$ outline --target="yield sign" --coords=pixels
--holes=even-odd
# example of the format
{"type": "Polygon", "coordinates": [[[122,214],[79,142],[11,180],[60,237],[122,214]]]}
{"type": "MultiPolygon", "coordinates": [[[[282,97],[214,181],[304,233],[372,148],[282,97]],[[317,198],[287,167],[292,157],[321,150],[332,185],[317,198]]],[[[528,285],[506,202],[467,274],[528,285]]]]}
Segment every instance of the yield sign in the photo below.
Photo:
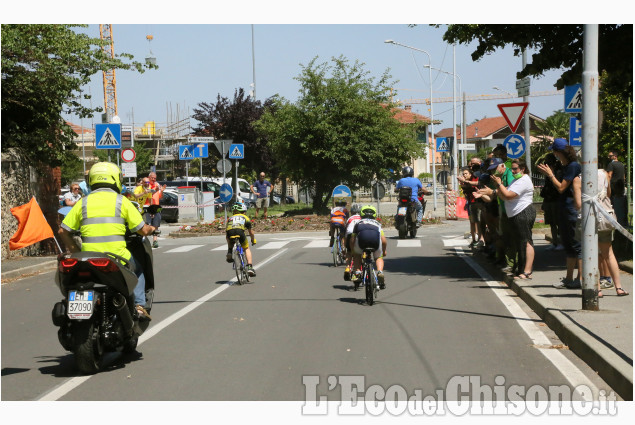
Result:
{"type": "Polygon", "coordinates": [[[528,102],[520,102],[522,103],[505,104],[501,104],[497,105],[508,125],[513,133],[516,131],[529,104],[528,102]]]}

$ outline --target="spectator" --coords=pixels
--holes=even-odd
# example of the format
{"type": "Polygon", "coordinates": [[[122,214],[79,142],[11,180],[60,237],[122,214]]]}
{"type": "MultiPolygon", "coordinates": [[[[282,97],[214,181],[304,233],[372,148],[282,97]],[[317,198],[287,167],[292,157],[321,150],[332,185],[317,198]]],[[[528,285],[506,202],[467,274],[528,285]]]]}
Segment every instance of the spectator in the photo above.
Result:
{"type": "Polygon", "coordinates": [[[618,223],[625,227],[628,227],[627,208],[627,202],[625,194],[625,169],[623,164],[618,160],[617,151],[610,151],[608,157],[610,161],[606,168],[610,182],[611,197],[610,199],[614,209],[618,223]]]}
{"type": "MultiPolygon", "coordinates": [[[[547,178],[539,195],[543,198],[542,208],[544,215],[545,224],[549,224],[551,229],[552,243],[546,250],[564,250],[563,244],[559,243],[558,226],[559,217],[558,206],[559,193],[549,178],[547,178]]],[[[545,158],[544,162],[555,176],[556,180],[562,181],[562,167],[553,153],[548,153],[545,158]]]]}
{"type": "MultiPolygon", "coordinates": [[[[157,229],[160,227],[161,217],[160,199],[163,197],[163,192],[166,188],[166,185],[161,186],[157,181],[157,177],[155,172],[150,172],[148,176],[150,182],[149,187],[152,192],[152,196],[150,200],[150,206],[147,210],[149,215],[149,220],[151,225],[157,229]]],[[[158,248],[159,246],[156,231],[153,235],[153,248],[158,248]]]]}
{"type": "Polygon", "coordinates": [[[265,173],[261,172],[259,175],[259,179],[254,182],[250,189],[253,193],[257,195],[256,206],[256,211],[255,216],[257,219],[260,208],[263,208],[263,218],[267,220],[267,211],[269,204],[269,195],[272,189],[271,183],[267,180],[265,180],[265,173]]]}
{"type": "Polygon", "coordinates": [[[482,212],[483,222],[481,226],[484,231],[484,239],[485,245],[484,249],[489,259],[495,262],[496,258],[497,244],[499,244],[498,230],[499,216],[497,198],[493,192],[489,195],[483,194],[484,191],[488,191],[489,185],[492,185],[491,180],[487,170],[491,162],[491,157],[482,162],[481,173],[478,186],[479,191],[474,193],[476,199],[482,201],[482,212]]]}
{"type": "Polygon", "coordinates": [[[575,240],[575,230],[578,213],[574,205],[572,181],[581,174],[581,166],[577,161],[576,152],[565,139],[557,138],[549,148],[563,165],[563,178],[561,182],[556,179],[555,175],[547,165],[541,163],[537,166],[540,172],[546,175],[560,195],[558,203],[559,219],[558,225],[559,229],[560,241],[563,245],[566,255],[566,277],[559,283],[553,286],[557,288],[577,289],[581,287],[580,280],[581,258],[581,243],[575,240]],[[573,270],[577,268],[577,279],[573,279],[573,270]]]}
{"type": "Polygon", "coordinates": [[[516,244],[516,248],[518,255],[518,263],[517,268],[519,271],[515,278],[520,279],[530,279],[533,271],[534,251],[533,245],[532,230],[536,216],[536,211],[532,204],[533,200],[534,187],[525,162],[514,158],[511,165],[511,170],[514,179],[507,188],[502,184],[500,177],[492,176],[491,179],[496,183],[498,190],[497,196],[504,201],[506,210],[514,236],[513,239],[516,244]]]}
{"type": "Polygon", "coordinates": [[[72,183],[69,191],[64,196],[64,206],[69,206],[71,207],[75,205],[75,203],[81,199],[82,195],[80,187],[78,183],[72,183]]]}
{"type": "MultiPolygon", "coordinates": [[[[518,272],[517,268],[516,253],[516,244],[513,239],[515,236],[512,231],[511,225],[506,210],[504,202],[501,198],[498,198],[499,216],[499,221],[498,232],[501,240],[498,246],[498,259],[497,264],[504,267],[504,269],[513,273],[518,272]]],[[[500,177],[502,183],[506,188],[511,184],[514,179],[511,170],[511,162],[507,157],[507,151],[505,147],[499,144],[494,150],[494,157],[491,162],[489,168],[493,173],[494,176],[500,177]]]]}
{"type": "Polygon", "coordinates": [[[474,193],[477,189],[478,183],[478,178],[474,176],[474,173],[471,168],[464,168],[462,172],[463,176],[458,176],[464,194],[466,199],[466,208],[470,222],[470,229],[472,240],[469,248],[476,248],[484,246],[483,231],[480,227],[480,225],[482,210],[477,207],[477,202],[482,203],[483,201],[474,197],[474,193]]]}
{"type": "MultiPolygon", "coordinates": [[[[614,229],[609,230],[601,230],[597,232],[598,236],[598,243],[600,255],[598,259],[601,279],[598,282],[598,297],[603,298],[601,282],[603,275],[602,271],[609,274],[616,291],[617,296],[626,296],[630,294],[622,288],[621,283],[619,266],[613,251],[612,245],[614,229]]],[[[598,169],[598,200],[602,208],[608,211],[612,208],[610,201],[611,188],[609,183],[610,179],[606,171],[598,169]]],[[[582,202],[581,201],[582,194],[581,187],[581,177],[574,179],[573,185],[574,199],[576,210],[581,211],[582,202]]],[[[607,284],[605,289],[611,287],[607,284]]]]}

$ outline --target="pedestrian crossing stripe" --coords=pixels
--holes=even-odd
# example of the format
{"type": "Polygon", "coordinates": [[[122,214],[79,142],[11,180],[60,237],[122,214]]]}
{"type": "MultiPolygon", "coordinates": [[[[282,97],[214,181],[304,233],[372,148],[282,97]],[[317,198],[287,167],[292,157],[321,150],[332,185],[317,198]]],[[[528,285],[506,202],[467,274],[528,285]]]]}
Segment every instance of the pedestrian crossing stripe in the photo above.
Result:
{"type": "MultiPolygon", "coordinates": [[[[388,245],[398,248],[408,248],[421,247],[423,242],[419,239],[405,239],[396,241],[396,246],[391,243],[388,245]]],[[[267,250],[280,249],[289,244],[292,240],[269,242],[263,245],[252,246],[253,249],[262,250],[267,250]]],[[[318,240],[312,240],[301,248],[305,249],[323,249],[329,247],[329,239],[320,239],[318,240]]],[[[184,245],[164,252],[167,253],[183,253],[188,252],[203,246],[205,245],[184,245]]],[[[459,240],[444,240],[444,246],[461,246],[468,245],[467,241],[463,239],[459,240]]],[[[210,251],[226,251],[228,245],[224,244],[210,249],[210,251]]]]}
{"type": "Polygon", "coordinates": [[[110,128],[106,128],[106,129],[100,140],[97,144],[97,146],[101,147],[102,146],[111,146],[118,147],[121,145],[120,144],[116,139],[114,135],[111,131],[110,128]]]}
{"type": "Polygon", "coordinates": [[[164,252],[166,253],[179,253],[188,252],[203,246],[205,245],[186,245],[184,246],[177,247],[167,251],[164,252]]]}

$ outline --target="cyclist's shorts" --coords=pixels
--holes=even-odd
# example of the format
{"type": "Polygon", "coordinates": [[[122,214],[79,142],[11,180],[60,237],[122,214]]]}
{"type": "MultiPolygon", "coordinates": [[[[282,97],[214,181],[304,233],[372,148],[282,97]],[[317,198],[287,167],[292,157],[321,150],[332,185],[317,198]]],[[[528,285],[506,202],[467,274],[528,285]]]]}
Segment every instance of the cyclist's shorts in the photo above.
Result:
{"type": "Polygon", "coordinates": [[[361,232],[357,236],[355,240],[355,245],[353,251],[356,254],[362,254],[364,249],[374,249],[373,255],[375,259],[382,257],[382,251],[383,249],[380,232],[361,232]]]}
{"type": "Polygon", "coordinates": [[[344,223],[336,222],[331,222],[331,229],[339,228],[341,232],[344,232],[346,228],[345,224],[344,223]]]}
{"type": "MultiPolygon", "coordinates": [[[[243,229],[231,229],[226,231],[226,235],[230,240],[234,239],[238,239],[243,249],[248,249],[249,245],[248,241],[243,229]],[[237,238],[232,238],[232,236],[237,236],[237,238]]],[[[230,248],[234,244],[230,242],[231,243],[230,248]]]]}

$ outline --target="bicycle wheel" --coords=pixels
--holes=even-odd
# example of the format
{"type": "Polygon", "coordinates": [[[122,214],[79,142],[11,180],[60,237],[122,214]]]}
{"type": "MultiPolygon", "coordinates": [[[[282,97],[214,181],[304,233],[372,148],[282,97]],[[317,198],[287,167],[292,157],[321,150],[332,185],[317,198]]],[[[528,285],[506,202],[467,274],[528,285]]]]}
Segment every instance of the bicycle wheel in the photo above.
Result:
{"type": "Polygon", "coordinates": [[[375,291],[373,279],[374,272],[373,267],[371,263],[364,264],[363,278],[365,286],[365,291],[367,304],[371,307],[374,303],[374,299],[375,291]]]}
{"type": "Polygon", "coordinates": [[[243,284],[242,269],[241,261],[240,256],[236,247],[234,247],[233,252],[233,265],[236,275],[238,284],[241,285],[243,284]]]}
{"type": "Polygon", "coordinates": [[[246,255],[244,251],[243,251],[241,255],[242,268],[243,280],[246,282],[250,282],[250,278],[248,273],[247,266],[246,255]]]}
{"type": "Polygon", "coordinates": [[[333,248],[332,246],[332,251],[333,261],[334,267],[337,267],[338,263],[337,264],[338,259],[338,255],[339,235],[339,229],[337,228],[335,232],[334,241],[333,248]]]}

